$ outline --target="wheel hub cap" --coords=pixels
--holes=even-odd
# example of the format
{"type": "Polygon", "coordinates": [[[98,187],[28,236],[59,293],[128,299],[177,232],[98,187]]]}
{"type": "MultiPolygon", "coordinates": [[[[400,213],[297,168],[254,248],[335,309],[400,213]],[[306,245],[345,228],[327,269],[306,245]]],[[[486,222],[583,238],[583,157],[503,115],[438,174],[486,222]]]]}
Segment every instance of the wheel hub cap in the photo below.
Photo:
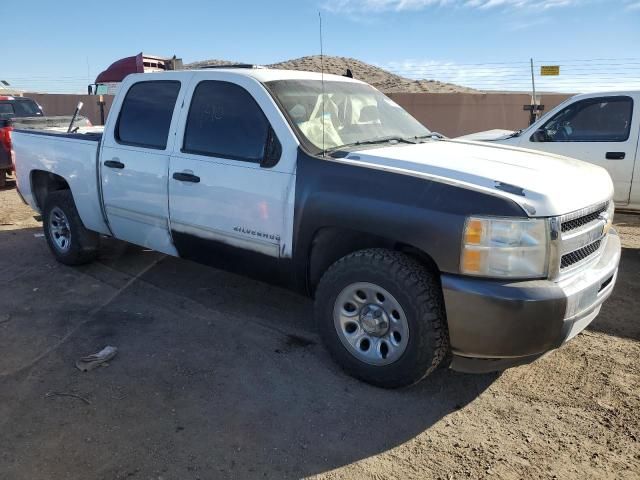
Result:
{"type": "Polygon", "coordinates": [[[49,221],[49,232],[55,246],[59,251],[64,252],[69,250],[71,243],[71,233],[68,220],[66,215],[60,208],[56,207],[51,210],[49,221]]]}
{"type": "Polygon", "coordinates": [[[333,311],[334,325],[338,336],[342,344],[354,357],[365,363],[378,366],[391,364],[399,359],[407,348],[409,337],[409,330],[408,321],[401,305],[392,294],[380,286],[372,283],[358,282],[346,286],[337,296],[333,311]]]}
{"type": "Polygon", "coordinates": [[[371,304],[363,307],[360,316],[360,322],[364,331],[371,335],[378,337],[384,336],[389,331],[389,321],[386,313],[382,307],[371,304]]]}

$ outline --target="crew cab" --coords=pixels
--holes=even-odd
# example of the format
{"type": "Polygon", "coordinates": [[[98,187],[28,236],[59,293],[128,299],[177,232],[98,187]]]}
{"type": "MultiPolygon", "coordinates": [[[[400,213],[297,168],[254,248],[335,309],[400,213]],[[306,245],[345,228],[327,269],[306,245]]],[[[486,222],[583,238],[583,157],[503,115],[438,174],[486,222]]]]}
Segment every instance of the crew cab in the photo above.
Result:
{"type": "Polygon", "coordinates": [[[605,169],[572,159],[482,143],[446,139],[431,132],[383,94],[363,82],[340,76],[259,68],[236,68],[129,75],[119,89],[103,133],[67,134],[16,130],[13,134],[19,192],[32,207],[43,214],[44,233],[53,255],[63,264],[76,265],[93,260],[105,235],[162,252],[256,277],[314,297],[317,327],[330,353],[347,372],[376,386],[397,387],[415,383],[443,364],[465,372],[485,372],[530,362],[574,337],[594,319],[615,285],[621,243],[613,227],[612,183],[605,169]]]}
{"type": "Polygon", "coordinates": [[[602,167],[608,171],[614,183],[614,199],[617,207],[627,210],[640,211],[640,91],[627,91],[625,92],[603,92],[578,95],[568,99],[527,128],[519,131],[495,130],[468,135],[460,138],[464,139],[490,141],[496,143],[515,146],[568,156],[589,162],[602,167]]]}

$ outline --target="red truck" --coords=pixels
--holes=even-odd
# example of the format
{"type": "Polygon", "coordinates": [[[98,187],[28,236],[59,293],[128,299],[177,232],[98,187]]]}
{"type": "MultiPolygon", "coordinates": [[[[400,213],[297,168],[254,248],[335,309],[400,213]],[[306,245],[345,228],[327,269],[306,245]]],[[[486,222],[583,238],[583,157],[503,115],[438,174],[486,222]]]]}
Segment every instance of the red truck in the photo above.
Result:
{"type": "Polygon", "coordinates": [[[6,175],[14,169],[12,157],[11,132],[12,128],[10,120],[0,118],[0,187],[4,187],[6,182],[6,175]]]}
{"type": "Polygon", "coordinates": [[[78,115],[74,116],[45,116],[42,108],[37,102],[30,98],[14,96],[0,96],[0,188],[6,184],[6,176],[14,170],[11,137],[11,131],[15,128],[30,130],[39,129],[51,130],[69,126],[73,120],[74,126],[83,127],[92,125],[86,117],[78,115]]]}

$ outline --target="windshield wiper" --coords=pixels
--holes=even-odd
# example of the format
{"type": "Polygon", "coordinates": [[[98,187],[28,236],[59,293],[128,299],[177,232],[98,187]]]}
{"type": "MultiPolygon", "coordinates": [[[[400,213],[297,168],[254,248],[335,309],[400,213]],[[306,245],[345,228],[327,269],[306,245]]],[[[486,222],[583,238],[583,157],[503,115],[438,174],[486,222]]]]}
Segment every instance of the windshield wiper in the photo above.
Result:
{"type": "Polygon", "coordinates": [[[393,142],[398,143],[403,143],[414,144],[416,143],[413,139],[409,138],[405,138],[397,136],[390,136],[392,137],[387,137],[376,139],[355,142],[342,145],[325,149],[325,152],[330,153],[342,150],[346,148],[349,148],[366,145],[373,145],[377,144],[393,142]]]}
{"type": "Polygon", "coordinates": [[[429,138],[438,139],[446,139],[447,137],[437,132],[430,132],[430,133],[423,135],[412,137],[410,137],[416,140],[429,138]]]}
{"type": "Polygon", "coordinates": [[[505,138],[512,138],[520,136],[524,129],[520,129],[512,133],[505,138]]]}

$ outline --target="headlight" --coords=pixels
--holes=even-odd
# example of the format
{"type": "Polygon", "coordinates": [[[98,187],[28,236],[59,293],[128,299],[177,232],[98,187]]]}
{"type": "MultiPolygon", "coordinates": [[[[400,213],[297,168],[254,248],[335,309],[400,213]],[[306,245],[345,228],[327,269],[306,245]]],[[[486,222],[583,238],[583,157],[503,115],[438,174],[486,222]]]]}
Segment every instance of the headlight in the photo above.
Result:
{"type": "Polygon", "coordinates": [[[547,276],[549,243],[548,222],[543,219],[516,219],[471,217],[466,220],[463,240],[460,267],[461,273],[469,275],[503,278],[539,278],[547,276]]]}

